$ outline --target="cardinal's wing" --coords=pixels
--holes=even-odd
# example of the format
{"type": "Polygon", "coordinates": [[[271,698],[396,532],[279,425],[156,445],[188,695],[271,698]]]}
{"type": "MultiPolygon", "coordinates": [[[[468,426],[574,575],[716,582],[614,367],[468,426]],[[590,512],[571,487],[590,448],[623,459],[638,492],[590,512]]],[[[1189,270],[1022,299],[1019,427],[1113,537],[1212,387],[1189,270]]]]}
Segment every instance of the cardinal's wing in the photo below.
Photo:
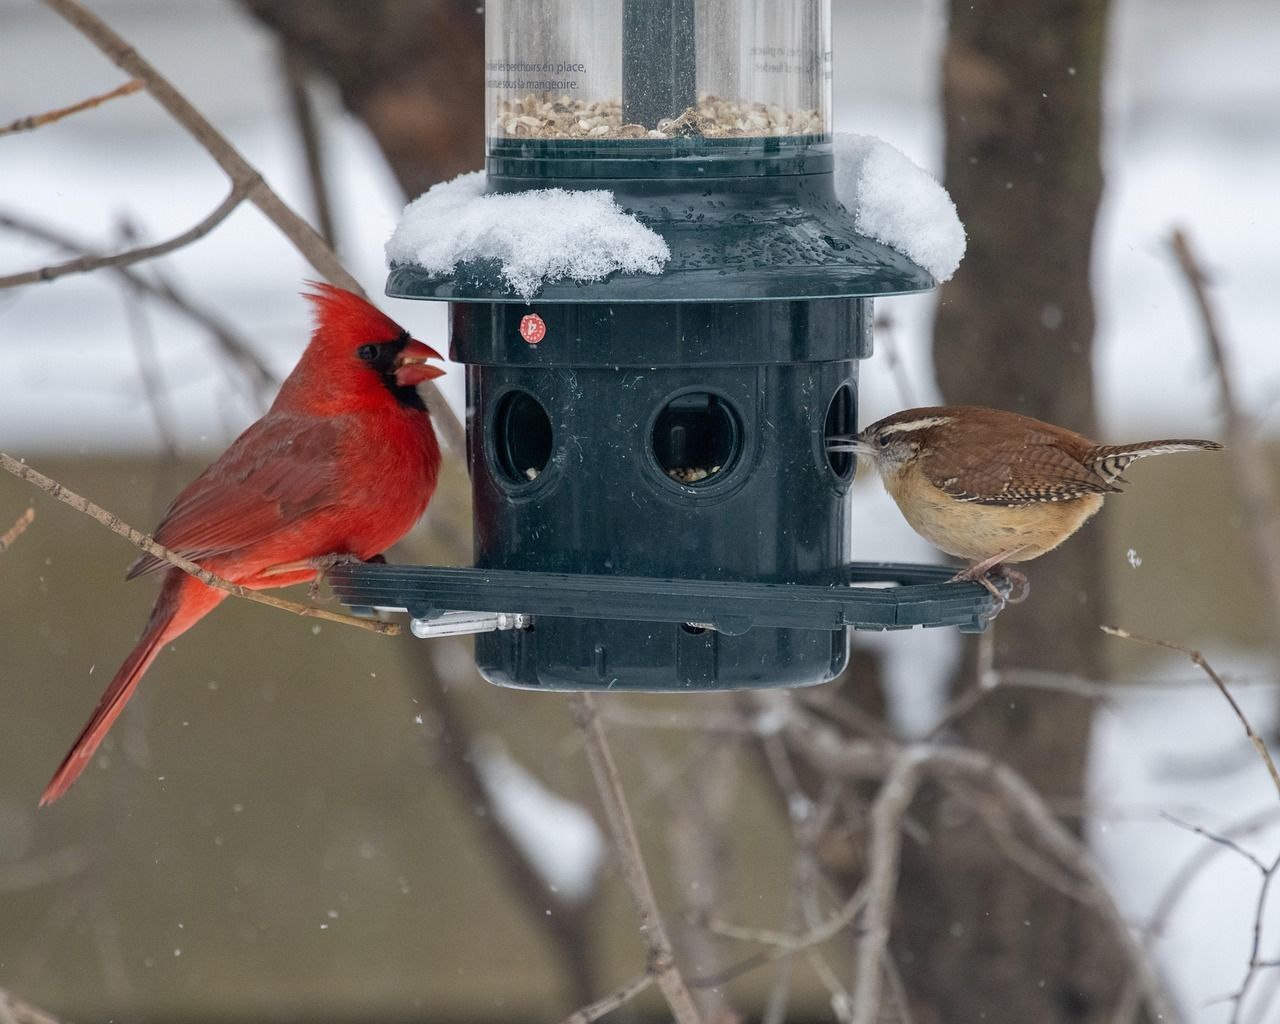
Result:
{"type": "MultiPolygon", "coordinates": [[[[217,460],[175,498],[153,535],[158,543],[193,561],[234,553],[262,541],[333,502],[340,489],[337,468],[340,420],[285,413],[270,413],[248,428],[217,460]]],[[[159,570],[166,563],[146,554],[129,568],[127,579],[159,570]]]]}

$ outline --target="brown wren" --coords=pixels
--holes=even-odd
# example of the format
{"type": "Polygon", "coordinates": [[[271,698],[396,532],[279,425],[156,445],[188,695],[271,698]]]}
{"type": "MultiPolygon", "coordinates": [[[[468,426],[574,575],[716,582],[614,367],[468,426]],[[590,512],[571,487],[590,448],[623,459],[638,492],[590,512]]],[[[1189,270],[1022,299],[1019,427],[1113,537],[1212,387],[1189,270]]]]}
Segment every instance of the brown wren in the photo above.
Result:
{"type": "Polygon", "coordinates": [[[1102,446],[1075,432],[1016,413],[978,406],[946,406],[908,409],[878,420],[856,435],[829,438],[828,451],[852,452],[871,461],[909,524],[935,547],[973,563],[952,580],[979,581],[1000,596],[987,578],[992,572],[1025,587],[1025,577],[1005,568],[1005,563],[1028,561],[1060,545],[1101,508],[1105,494],[1120,491],[1123,470],[1136,459],[1169,452],[1220,449],[1218,442],[1193,439],[1170,439],[1102,446]]]}

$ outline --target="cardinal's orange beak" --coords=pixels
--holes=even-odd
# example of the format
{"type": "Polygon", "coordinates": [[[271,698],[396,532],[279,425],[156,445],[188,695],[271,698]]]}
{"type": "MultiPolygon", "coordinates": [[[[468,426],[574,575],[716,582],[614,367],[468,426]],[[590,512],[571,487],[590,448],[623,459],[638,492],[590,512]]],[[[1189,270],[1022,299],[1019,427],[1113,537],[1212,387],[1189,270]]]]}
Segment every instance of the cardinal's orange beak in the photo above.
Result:
{"type": "Polygon", "coordinates": [[[428,365],[426,361],[430,359],[441,360],[442,356],[432,348],[416,340],[411,339],[407,342],[394,363],[394,374],[397,384],[403,386],[411,386],[443,376],[446,371],[441,367],[428,365]]]}

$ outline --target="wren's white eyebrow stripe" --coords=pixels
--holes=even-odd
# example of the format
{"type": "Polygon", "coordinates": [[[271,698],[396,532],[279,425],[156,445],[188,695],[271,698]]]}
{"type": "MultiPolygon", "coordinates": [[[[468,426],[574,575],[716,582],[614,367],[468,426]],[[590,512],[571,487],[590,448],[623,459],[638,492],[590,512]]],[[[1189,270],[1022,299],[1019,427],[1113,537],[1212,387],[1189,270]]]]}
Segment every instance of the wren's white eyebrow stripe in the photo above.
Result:
{"type": "Polygon", "coordinates": [[[926,417],[888,425],[878,429],[877,433],[883,435],[909,431],[942,425],[951,421],[951,416],[937,416],[935,417],[926,417]]]}

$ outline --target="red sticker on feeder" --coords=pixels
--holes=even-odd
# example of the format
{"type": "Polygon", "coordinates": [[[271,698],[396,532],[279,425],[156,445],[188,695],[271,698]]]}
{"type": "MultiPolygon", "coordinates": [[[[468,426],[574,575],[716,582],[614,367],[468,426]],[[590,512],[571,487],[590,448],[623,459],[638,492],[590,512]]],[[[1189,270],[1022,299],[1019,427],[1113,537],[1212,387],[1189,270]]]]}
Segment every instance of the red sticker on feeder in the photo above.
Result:
{"type": "Polygon", "coordinates": [[[547,328],[542,318],[536,314],[528,314],[523,317],[519,325],[520,336],[530,345],[536,345],[545,337],[547,328]]]}

